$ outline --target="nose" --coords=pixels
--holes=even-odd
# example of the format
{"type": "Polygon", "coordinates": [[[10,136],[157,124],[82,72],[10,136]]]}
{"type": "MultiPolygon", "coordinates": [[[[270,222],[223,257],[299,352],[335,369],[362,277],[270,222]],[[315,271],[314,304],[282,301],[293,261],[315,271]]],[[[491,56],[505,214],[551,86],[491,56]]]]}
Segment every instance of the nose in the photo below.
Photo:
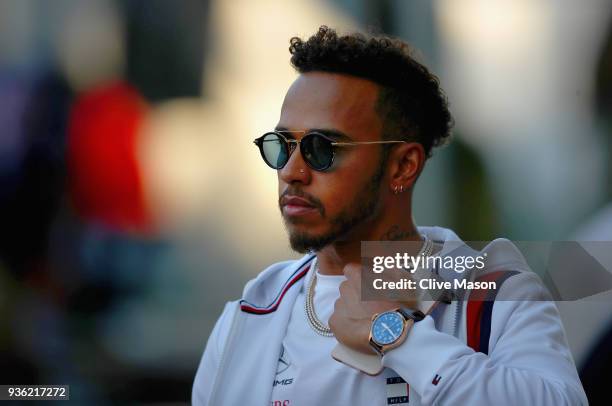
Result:
{"type": "Polygon", "coordinates": [[[291,154],[288,161],[283,168],[278,171],[279,179],[288,184],[292,184],[298,182],[304,184],[310,183],[311,179],[311,170],[303,159],[299,145],[297,145],[295,149],[291,154]]]}

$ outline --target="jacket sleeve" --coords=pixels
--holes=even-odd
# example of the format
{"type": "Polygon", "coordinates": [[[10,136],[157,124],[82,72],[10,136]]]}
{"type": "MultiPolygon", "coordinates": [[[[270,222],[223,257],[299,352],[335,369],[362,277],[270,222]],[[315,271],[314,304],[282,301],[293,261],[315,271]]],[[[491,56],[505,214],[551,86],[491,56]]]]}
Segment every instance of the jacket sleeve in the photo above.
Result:
{"type": "Polygon", "coordinates": [[[208,404],[217,371],[226,340],[229,333],[230,325],[236,310],[237,302],[227,302],[221,315],[217,321],[207,341],[206,346],[195,376],[192,391],[192,404],[196,406],[203,406],[208,404]]]}
{"type": "Polygon", "coordinates": [[[587,399],[576,371],[557,309],[536,275],[531,272],[525,272],[508,279],[502,286],[498,296],[508,296],[513,300],[499,300],[494,303],[488,355],[475,351],[453,336],[436,330],[433,319],[429,316],[414,325],[405,342],[397,348],[388,352],[383,358],[383,365],[392,369],[408,382],[421,397],[423,404],[432,405],[453,405],[458,404],[481,405],[573,405],[588,405],[587,399]]]}

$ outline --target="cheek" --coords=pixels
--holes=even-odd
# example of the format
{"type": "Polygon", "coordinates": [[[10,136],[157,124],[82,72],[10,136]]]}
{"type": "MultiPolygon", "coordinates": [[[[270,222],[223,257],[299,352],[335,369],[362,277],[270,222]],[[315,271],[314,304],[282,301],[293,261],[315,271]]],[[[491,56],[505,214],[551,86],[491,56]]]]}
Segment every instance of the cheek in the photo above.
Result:
{"type": "Polygon", "coordinates": [[[327,219],[335,217],[339,213],[345,210],[347,203],[351,201],[353,196],[352,183],[351,181],[338,181],[338,177],[334,175],[330,176],[326,173],[325,177],[321,177],[321,178],[314,187],[314,191],[324,206],[327,219]]]}
{"type": "Polygon", "coordinates": [[[366,145],[362,146],[346,147],[346,150],[337,155],[336,160],[337,164],[336,171],[342,179],[357,181],[362,181],[369,180],[376,171],[380,165],[381,153],[380,147],[375,145],[366,145]]]}
{"type": "Polygon", "coordinates": [[[347,154],[339,159],[338,165],[331,171],[321,175],[318,180],[319,184],[317,188],[320,192],[319,196],[325,205],[328,215],[336,214],[355,204],[354,200],[359,192],[363,190],[364,186],[374,175],[378,168],[378,160],[365,154],[359,154],[354,151],[354,154],[347,154]]]}
{"type": "Polygon", "coordinates": [[[322,186],[318,195],[324,206],[327,219],[332,218],[343,212],[350,211],[354,209],[355,204],[359,204],[355,200],[359,191],[363,188],[362,179],[357,180],[354,175],[350,177],[344,177],[342,181],[326,182],[322,186]]]}

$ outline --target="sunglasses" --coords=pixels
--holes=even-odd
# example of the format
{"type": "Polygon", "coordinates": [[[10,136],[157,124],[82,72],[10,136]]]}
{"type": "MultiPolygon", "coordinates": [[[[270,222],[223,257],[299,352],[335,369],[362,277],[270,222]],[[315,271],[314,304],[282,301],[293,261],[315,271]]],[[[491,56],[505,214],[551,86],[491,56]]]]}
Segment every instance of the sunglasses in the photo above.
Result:
{"type": "MultiPolygon", "coordinates": [[[[284,136],[281,131],[274,131],[268,132],[253,141],[259,148],[262,158],[268,166],[274,169],[281,169],[285,166],[294,150],[299,146],[302,157],[308,166],[317,171],[324,171],[328,169],[332,166],[336,152],[337,147],[377,144],[404,143],[408,141],[372,141],[350,142],[338,142],[327,136],[319,132],[308,132],[300,141],[284,136]]],[[[292,131],[295,132],[307,132],[305,131],[292,131]]]]}

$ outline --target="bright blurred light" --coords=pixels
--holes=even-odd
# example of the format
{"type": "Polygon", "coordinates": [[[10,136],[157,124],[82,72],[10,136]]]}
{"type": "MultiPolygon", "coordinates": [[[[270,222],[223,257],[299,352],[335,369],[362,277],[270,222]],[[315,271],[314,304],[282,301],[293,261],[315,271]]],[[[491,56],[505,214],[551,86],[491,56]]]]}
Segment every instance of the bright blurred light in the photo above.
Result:
{"type": "Polygon", "coordinates": [[[160,227],[168,231],[178,228],[185,227],[202,215],[202,211],[210,208],[207,201],[211,196],[215,182],[213,178],[221,169],[223,152],[215,141],[221,130],[213,130],[218,118],[199,100],[185,100],[172,101],[160,104],[153,108],[141,131],[141,141],[138,147],[139,160],[145,174],[145,188],[149,204],[160,227]]]}
{"type": "Polygon", "coordinates": [[[458,117],[467,135],[472,137],[493,136],[497,137],[505,135],[498,131],[498,127],[514,128],[513,137],[520,137],[527,134],[523,131],[515,131],[524,122],[534,120],[550,104],[548,99],[551,94],[549,87],[555,83],[556,72],[550,69],[553,31],[551,23],[552,9],[550,4],[535,0],[504,0],[498,1],[476,0],[444,0],[435,3],[445,54],[444,68],[448,81],[447,90],[451,97],[453,111],[458,117]],[[539,108],[533,109],[535,103],[539,108]]]}
{"type": "MultiPolygon", "coordinates": [[[[541,1],[535,0],[492,1],[487,0],[446,0],[437,2],[441,23],[446,35],[453,38],[457,44],[478,44],[479,51],[487,54],[490,58],[510,62],[519,56],[526,56],[530,48],[529,44],[540,36],[547,28],[546,12],[550,10],[541,1]]],[[[473,48],[465,46],[462,50],[473,52],[473,48]]]]}

